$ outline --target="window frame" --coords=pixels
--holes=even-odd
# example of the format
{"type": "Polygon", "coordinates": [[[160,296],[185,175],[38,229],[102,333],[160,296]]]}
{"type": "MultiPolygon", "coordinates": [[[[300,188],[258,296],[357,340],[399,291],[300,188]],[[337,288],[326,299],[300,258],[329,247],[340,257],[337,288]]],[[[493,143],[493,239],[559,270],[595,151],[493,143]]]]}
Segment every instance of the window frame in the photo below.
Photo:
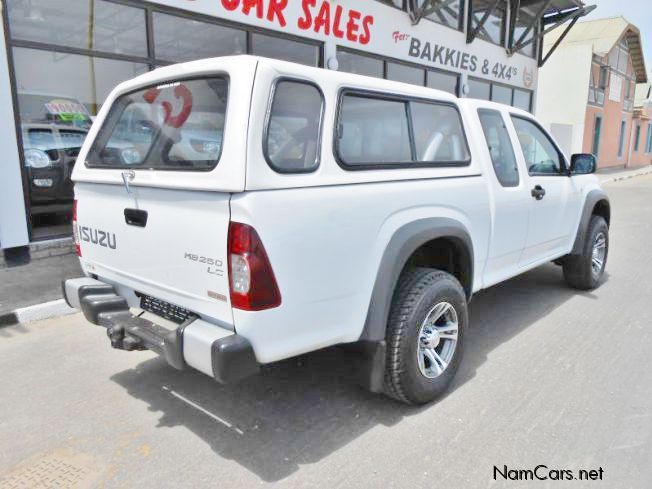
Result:
{"type": "Polygon", "coordinates": [[[512,154],[514,155],[514,160],[516,164],[517,183],[513,185],[505,185],[500,179],[496,170],[493,158],[489,151],[494,176],[503,189],[512,189],[520,187],[522,181],[521,174],[519,170],[518,160],[516,156],[516,153],[503,112],[499,110],[485,107],[479,107],[477,110],[478,117],[483,133],[483,137],[488,148],[489,142],[480,117],[483,112],[486,113],[497,114],[500,118],[503,124],[512,154]]]}
{"type": "Polygon", "coordinates": [[[314,173],[320,168],[321,164],[323,133],[325,119],[326,99],[323,91],[319,85],[313,81],[293,76],[287,76],[283,75],[274,79],[271,88],[265,115],[262,140],[262,150],[265,161],[270,168],[277,173],[282,174],[305,174],[314,173]],[[283,169],[276,166],[273,162],[268,151],[268,140],[269,132],[272,116],[273,105],[278,85],[283,82],[289,82],[303,84],[316,88],[321,98],[321,109],[320,113],[315,166],[307,169],[283,169]]]}
{"type": "MultiPolygon", "coordinates": [[[[531,173],[526,163],[526,169],[529,176],[534,177],[544,176],[549,177],[555,177],[562,176],[566,177],[570,176],[570,167],[563,153],[557,144],[547,131],[535,120],[529,117],[519,114],[514,113],[510,111],[509,114],[512,120],[511,122],[514,129],[516,132],[516,128],[513,122],[514,118],[523,120],[531,123],[540,130],[549,141],[555,149],[560,159],[560,167],[563,166],[558,173],[541,173],[539,172],[531,173]]],[[[519,140],[519,148],[524,158],[525,158],[522,146],[519,140]]]]}
{"type": "MultiPolygon", "coordinates": [[[[211,167],[187,169],[170,168],[134,167],[133,165],[111,166],[112,167],[94,164],[89,164],[88,155],[83,165],[88,169],[93,170],[121,170],[174,172],[181,173],[209,173],[215,170],[220,163],[226,138],[228,122],[228,116],[230,104],[231,82],[229,74],[224,72],[217,72],[208,76],[200,75],[177,79],[166,80],[144,86],[122,93],[112,101],[111,106],[107,115],[103,121],[100,129],[90,143],[89,154],[102,134],[104,128],[109,128],[106,124],[109,120],[112,111],[118,101],[123,97],[165,84],[174,83],[180,83],[199,80],[203,81],[211,79],[222,79],[226,81],[227,85],[227,94],[224,115],[224,129],[222,135],[222,143],[220,146],[220,151],[211,167]]],[[[111,128],[114,129],[119,119],[117,119],[111,128]]],[[[148,152],[147,157],[153,148],[153,143],[148,152]]],[[[120,112],[120,118],[124,112],[120,112]]],[[[104,143],[108,143],[108,138],[104,143]]]]}
{"type": "Polygon", "coordinates": [[[441,168],[464,167],[470,166],[473,158],[471,153],[463,117],[459,108],[454,102],[435,100],[423,97],[403,95],[384,91],[357,88],[353,87],[343,87],[338,90],[336,111],[333,129],[333,145],[332,149],[334,158],[338,165],[346,171],[385,170],[420,168],[441,168]],[[355,164],[350,164],[341,159],[339,144],[339,128],[341,123],[343,100],[347,95],[398,102],[405,104],[409,135],[412,161],[408,162],[371,163],[355,164]],[[424,162],[416,161],[416,144],[414,135],[413,121],[410,102],[417,102],[452,107],[458,114],[462,134],[467,152],[468,158],[460,161],[424,162]]]}

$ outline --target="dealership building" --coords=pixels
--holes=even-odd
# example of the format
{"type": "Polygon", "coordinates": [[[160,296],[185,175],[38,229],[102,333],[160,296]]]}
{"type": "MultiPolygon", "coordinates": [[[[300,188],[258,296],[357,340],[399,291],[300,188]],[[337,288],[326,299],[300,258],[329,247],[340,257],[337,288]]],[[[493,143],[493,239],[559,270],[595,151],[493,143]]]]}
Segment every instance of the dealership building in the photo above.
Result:
{"type": "Polygon", "coordinates": [[[346,71],[437,88],[464,97],[489,99],[533,111],[537,102],[538,71],[557,46],[543,47],[542,35],[557,28],[561,40],[578,19],[592,9],[579,0],[171,0],[149,1],[121,0],[0,0],[1,12],[0,34],[6,45],[0,52],[0,105],[4,111],[0,123],[0,250],[69,237],[73,189],[69,178],[89,126],[112,88],[122,81],[164,65],[204,58],[245,53],[293,61],[326,69],[346,71]]]}

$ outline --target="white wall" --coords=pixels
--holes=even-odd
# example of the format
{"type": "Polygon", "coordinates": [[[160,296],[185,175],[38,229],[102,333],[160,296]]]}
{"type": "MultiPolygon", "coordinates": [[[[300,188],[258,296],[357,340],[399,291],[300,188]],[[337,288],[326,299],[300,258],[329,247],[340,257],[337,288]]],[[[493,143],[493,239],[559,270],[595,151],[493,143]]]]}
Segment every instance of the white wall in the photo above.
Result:
{"type": "Polygon", "coordinates": [[[0,39],[2,44],[0,48],[0,107],[2,107],[2,114],[0,121],[0,249],[26,245],[29,241],[25,209],[21,171],[19,158],[14,115],[11,93],[6,47],[4,27],[2,20],[2,12],[0,8],[0,39]]]}
{"type": "Polygon", "coordinates": [[[540,120],[548,125],[555,123],[575,125],[584,124],[589,90],[592,59],[592,49],[590,44],[579,44],[581,45],[560,46],[539,71],[538,82],[536,115],[540,120]]]}
{"type": "Polygon", "coordinates": [[[584,128],[584,124],[572,124],[546,123],[544,125],[548,130],[555,140],[566,157],[570,160],[570,155],[582,152],[582,147],[584,128]]]}

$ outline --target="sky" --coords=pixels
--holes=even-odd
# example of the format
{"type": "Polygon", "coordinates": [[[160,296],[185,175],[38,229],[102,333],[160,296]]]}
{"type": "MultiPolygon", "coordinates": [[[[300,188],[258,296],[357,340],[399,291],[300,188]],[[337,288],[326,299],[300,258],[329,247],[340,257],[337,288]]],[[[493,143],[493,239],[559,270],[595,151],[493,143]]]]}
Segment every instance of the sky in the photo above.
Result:
{"type": "Polygon", "coordinates": [[[648,72],[652,73],[652,0],[584,0],[585,5],[597,5],[596,9],[583,19],[596,19],[615,16],[623,16],[631,23],[637,26],[641,33],[645,62],[648,72]]]}

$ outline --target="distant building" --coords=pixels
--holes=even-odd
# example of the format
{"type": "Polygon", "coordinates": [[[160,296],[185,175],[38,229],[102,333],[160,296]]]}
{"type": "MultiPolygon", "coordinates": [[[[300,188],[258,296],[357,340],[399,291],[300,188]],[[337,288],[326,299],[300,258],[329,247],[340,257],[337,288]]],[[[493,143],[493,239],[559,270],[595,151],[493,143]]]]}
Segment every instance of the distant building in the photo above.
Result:
{"type": "MultiPolygon", "coordinates": [[[[639,29],[622,17],[609,18],[578,23],[562,41],[553,57],[539,72],[537,115],[549,128],[567,153],[592,153],[597,156],[599,168],[635,166],[652,163],[652,149],[649,143],[651,109],[634,108],[636,84],[646,84],[648,80],[644,60],[639,29]]],[[[544,41],[545,46],[554,45],[559,39],[560,33],[554,31],[544,41]]]]}

